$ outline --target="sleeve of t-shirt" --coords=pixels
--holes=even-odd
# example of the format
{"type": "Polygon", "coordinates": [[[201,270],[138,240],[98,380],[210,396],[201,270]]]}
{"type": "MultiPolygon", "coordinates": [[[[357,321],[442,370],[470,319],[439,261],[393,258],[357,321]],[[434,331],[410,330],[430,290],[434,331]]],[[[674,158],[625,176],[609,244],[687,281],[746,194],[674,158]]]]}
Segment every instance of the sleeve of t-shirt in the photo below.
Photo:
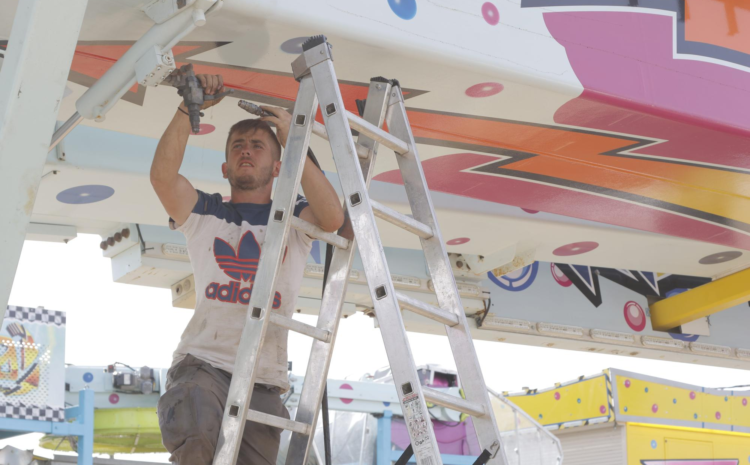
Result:
{"type": "Polygon", "coordinates": [[[294,208],[294,213],[293,213],[295,217],[299,217],[300,214],[302,210],[308,206],[309,206],[309,204],[305,197],[301,196],[298,193],[296,202],[294,208]]]}
{"type": "Polygon", "coordinates": [[[170,229],[177,230],[183,233],[189,240],[200,227],[202,222],[211,215],[215,216],[219,216],[218,212],[223,206],[223,199],[221,195],[217,193],[213,194],[207,194],[197,189],[198,199],[191,213],[186,221],[182,225],[178,225],[170,216],[169,222],[170,229]]]}

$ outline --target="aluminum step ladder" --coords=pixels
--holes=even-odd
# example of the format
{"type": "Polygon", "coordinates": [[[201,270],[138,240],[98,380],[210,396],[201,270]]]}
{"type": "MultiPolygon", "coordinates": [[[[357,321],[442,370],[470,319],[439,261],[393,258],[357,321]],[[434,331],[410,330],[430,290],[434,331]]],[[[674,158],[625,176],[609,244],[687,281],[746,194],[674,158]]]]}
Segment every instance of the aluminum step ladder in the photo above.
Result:
{"type": "Polygon", "coordinates": [[[480,446],[484,451],[477,462],[499,465],[507,463],[491,405],[423,173],[398,82],[381,78],[372,78],[362,118],[346,111],[335,74],[330,47],[324,36],[313,36],[303,44],[303,52],[292,64],[294,75],[300,84],[259,265],[235,364],[214,461],[214,465],[235,465],[245,424],[249,420],[292,431],[286,465],[305,465],[312,441],[326,381],[355,247],[358,247],[411,442],[418,465],[443,465],[426,403],[438,404],[472,416],[480,446]],[[269,323],[315,338],[295,421],[249,410],[261,346],[269,323]],[[271,312],[277,275],[290,227],[335,246],[317,325],[311,326],[271,312]],[[337,234],[328,233],[292,215],[310,138],[312,132],[329,140],[345,199],[348,221],[337,234]],[[401,308],[444,323],[465,395],[464,399],[421,386],[401,316],[401,308]],[[439,309],[395,291],[374,217],[381,218],[419,236],[437,297],[439,309]],[[369,198],[368,189],[379,144],[395,151],[414,218],[398,212],[369,198]],[[319,102],[325,125],[315,122],[319,102]],[[360,132],[355,145],[351,129],[360,132]],[[385,119],[390,132],[381,129],[385,119]]]}

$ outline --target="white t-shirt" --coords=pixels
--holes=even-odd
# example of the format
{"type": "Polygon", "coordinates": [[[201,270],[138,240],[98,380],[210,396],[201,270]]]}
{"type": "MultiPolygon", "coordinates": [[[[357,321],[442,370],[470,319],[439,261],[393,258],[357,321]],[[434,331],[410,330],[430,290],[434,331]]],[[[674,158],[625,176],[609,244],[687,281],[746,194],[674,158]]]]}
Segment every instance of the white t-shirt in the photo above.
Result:
{"type": "MultiPolygon", "coordinates": [[[[232,373],[240,339],[245,324],[249,301],[256,274],[261,250],[271,209],[271,204],[232,203],[224,202],[220,194],[209,195],[198,190],[199,199],[185,223],[178,227],[170,220],[171,226],[185,234],[196,286],[196,310],[182,335],[181,340],[173,356],[173,367],[189,353],[213,366],[232,373]]],[[[291,227],[276,288],[272,310],[291,319],[301,283],[304,268],[313,239],[291,227]]],[[[260,356],[259,372],[256,376],[256,382],[280,387],[284,392],[289,389],[287,370],[287,331],[269,323],[260,356]]],[[[298,196],[294,211],[296,217],[308,204],[304,197],[298,196]]]]}

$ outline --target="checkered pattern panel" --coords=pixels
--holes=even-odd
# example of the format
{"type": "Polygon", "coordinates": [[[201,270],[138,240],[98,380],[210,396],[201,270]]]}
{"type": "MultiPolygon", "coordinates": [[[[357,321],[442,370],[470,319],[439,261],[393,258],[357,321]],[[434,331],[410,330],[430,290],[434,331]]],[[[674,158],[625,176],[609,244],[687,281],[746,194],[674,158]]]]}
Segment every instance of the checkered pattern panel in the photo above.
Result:
{"type": "Polygon", "coordinates": [[[65,420],[64,408],[56,408],[47,406],[27,405],[20,403],[16,404],[4,403],[0,405],[0,417],[17,419],[21,419],[45,421],[62,422],[65,420]]]}
{"type": "Polygon", "coordinates": [[[11,318],[22,321],[37,322],[47,324],[53,324],[59,326],[65,326],[66,322],[66,316],[64,312],[44,309],[43,307],[36,308],[12,306],[8,306],[5,315],[7,318],[11,318]]]}

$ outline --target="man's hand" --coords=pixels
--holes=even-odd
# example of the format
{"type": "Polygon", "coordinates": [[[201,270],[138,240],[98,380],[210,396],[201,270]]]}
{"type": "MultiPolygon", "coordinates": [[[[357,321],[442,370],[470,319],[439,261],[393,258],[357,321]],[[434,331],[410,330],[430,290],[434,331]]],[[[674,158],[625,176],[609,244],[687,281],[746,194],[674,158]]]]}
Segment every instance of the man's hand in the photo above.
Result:
{"type": "MultiPolygon", "coordinates": [[[[220,75],[199,74],[195,76],[200,82],[204,90],[204,95],[213,95],[222,93],[226,90],[223,84],[223,77],[220,75]]],[[[224,97],[212,100],[205,101],[202,107],[203,110],[219,103],[224,97]]]]}
{"type": "Polygon", "coordinates": [[[275,123],[277,130],[277,137],[282,147],[285,147],[289,132],[292,117],[292,115],[282,108],[269,106],[261,106],[262,109],[273,115],[274,116],[269,116],[261,117],[260,120],[275,123]]]}

